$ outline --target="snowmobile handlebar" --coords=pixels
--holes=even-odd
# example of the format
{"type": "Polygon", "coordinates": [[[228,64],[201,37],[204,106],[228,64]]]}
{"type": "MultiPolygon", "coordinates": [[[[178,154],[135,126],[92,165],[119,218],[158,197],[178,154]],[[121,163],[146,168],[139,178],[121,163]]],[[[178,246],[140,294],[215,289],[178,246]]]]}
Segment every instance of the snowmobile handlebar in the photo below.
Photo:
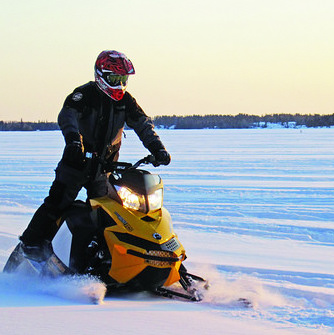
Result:
{"type": "Polygon", "coordinates": [[[105,162],[104,167],[104,171],[107,172],[111,172],[120,173],[124,172],[129,169],[135,169],[139,167],[140,165],[145,164],[151,164],[156,167],[159,166],[154,156],[152,155],[148,155],[140,160],[133,164],[125,162],[105,162]]]}
{"type": "Polygon", "coordinates": [[[139,161],[132,165],[132,168],[138,168],[140,165],[145,164],[151,164],[156,167],[159,166],[159,165],[156,160],[154,156],[153,155],[149,155],[145,157],[139,160],[139,161]]]}

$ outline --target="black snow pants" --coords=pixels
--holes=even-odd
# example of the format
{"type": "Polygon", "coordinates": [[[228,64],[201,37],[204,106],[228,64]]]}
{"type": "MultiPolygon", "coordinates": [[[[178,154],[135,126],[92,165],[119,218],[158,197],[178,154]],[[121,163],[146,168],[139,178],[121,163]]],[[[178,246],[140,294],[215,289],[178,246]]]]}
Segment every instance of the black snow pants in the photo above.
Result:
{"type": "Polygon", "coordinates": [[[83,170],[78,170],[68,166],[61,159],[55,171],[55,179],[50,189],[49,194],[44,200],[44,202],[37,210],[33,216],[28,226],[20,238],[21,241],[28,245],[38,244],[45,240],[51,241],[58,229],[56,222],[72,204],[83,186],[87,189],[87,199],[104,196],[108,193],[107,178],[106,174],[100,174],[92,178],[91,174],[93,170],[89,163],[83,170]]]}

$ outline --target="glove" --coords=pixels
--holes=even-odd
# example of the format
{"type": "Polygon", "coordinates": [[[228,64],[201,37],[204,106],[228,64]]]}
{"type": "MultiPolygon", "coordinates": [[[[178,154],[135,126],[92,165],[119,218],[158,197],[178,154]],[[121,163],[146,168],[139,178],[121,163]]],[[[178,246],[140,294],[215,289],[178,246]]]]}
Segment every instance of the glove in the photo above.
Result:
{"type": "Polygon", "coordinates": [[[163,165],[167,165],[170,163],[171,159],[171,157],[169,153],[168,153],[160,140],[158,140],[151,142],[147,147],[148,149],[152,154],[155,158],[155,162],[152,164],[155,166],[163,165]]]}
{"type": "Polygon", "coordinates": [[[65,140],[66,144],[63,155],[63,161],[69,166],[79,170],[83,169],[85,161],[84,151],[84,147],[82,141],[81,135],[78,133],[74,132],[70,132],[65,136],[65,140]]]}
{"type": "Polygon", "coordinates": [[[168,165],[171,161],[171,157],[169,153],[164,149],[161,149],[154,154],[156,161],[156,166],[163,165],[168,165]]]}

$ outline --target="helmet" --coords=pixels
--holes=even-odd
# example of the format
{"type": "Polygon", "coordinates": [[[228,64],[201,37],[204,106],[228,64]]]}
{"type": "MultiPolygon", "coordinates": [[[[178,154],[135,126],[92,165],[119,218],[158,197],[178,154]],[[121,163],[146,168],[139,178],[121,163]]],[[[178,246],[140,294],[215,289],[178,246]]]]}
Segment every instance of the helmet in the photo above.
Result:
{"type": "Polygon", "coordinates": [[[124,95],[126,88],[129,75],[135,74],[135,71],[132,62],[122,53],[112,50],[107,50],[101,52],[98,57],[95,64],[95,81],[98,87],[105,93],[114,100],[118,101],[122,99],[124,95]]]}

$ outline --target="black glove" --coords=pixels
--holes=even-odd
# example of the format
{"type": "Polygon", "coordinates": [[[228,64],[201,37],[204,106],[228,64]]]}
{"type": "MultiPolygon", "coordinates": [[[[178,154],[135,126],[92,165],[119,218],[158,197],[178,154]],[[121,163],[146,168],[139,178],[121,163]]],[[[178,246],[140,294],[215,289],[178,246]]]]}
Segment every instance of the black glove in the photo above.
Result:
{"type": "Polygon", "coordinates": [[[63,155],[63,161],[69,166],[79,170],[83,169],[85,161],[84,150],[84,148],[80,134],[75,132],[70,132],[65,136],[65,140],[66,144],[63,155]]]}
{"type": "Polygon", "coordinates": [[[156,141],[151,142],[147,147],[150,152],[152,153],[155,158],[155,163],[152,164],[155,166],[163,165],[167,165],[170,163],[171,159],[171,157],[169,153],[168,153],[160,140],[156,140],[156,141]]]}
{"type": "Polygon", "coordinates": [[[156,162],[156,166],[163,165],[168,165],[171,161],[171,157],[169,153],[164,149],[160,149],[159,151],[155,152],[154,157],[155,155],[156,162]]]}

